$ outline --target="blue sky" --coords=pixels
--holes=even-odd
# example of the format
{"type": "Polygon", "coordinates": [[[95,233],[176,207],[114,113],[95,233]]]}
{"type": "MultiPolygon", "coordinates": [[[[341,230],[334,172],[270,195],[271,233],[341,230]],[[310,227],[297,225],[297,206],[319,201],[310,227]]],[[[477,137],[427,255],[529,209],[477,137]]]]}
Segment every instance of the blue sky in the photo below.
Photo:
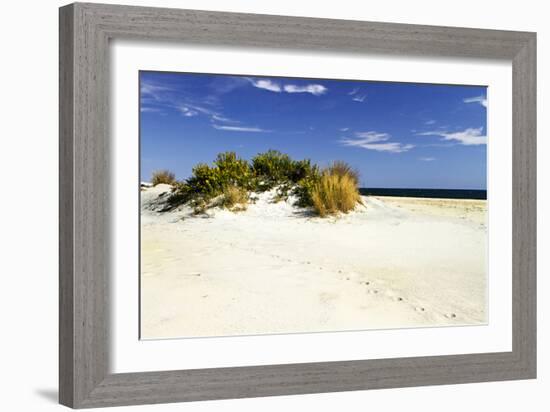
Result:
{"type": "Polygon", "coordinates": [[[211,163],[218,152],[235,151],[241,157],[249,159],[259,152],[275,148],[297,159],[308,158],[323,167],[335,160],[344,160],[360,171],[362,187],[472,189],[486,189],[486,87],[336,80],[153,72],[140,72],[140,122],[141,180],[147,181],[155,169],[170,169],[180,180],[189,177],[193,166],[200,162],[211,163]]]}

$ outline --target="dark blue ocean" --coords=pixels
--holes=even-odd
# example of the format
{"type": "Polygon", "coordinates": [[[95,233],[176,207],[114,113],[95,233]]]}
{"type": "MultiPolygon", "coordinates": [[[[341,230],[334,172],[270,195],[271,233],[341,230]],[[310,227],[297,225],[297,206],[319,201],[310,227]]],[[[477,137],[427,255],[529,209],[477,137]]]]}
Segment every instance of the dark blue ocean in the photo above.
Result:
{"type": "Polygon", "coordinates": [[[407,197],[432,198],[465,199],[472,199],[487,200],[487,190],[453,189],[411,189],[389,188],[360,188],[359,190],[362,195],[384,196],[407,197]]]}

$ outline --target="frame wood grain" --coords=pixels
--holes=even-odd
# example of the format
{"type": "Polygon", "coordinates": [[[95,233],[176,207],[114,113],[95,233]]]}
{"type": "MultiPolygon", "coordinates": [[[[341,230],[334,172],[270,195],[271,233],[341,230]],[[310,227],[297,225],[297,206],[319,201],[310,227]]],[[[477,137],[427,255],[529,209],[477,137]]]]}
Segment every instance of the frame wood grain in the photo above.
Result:
{"type": "Polygon", "coordinates": [[[60,8],[60,204],[59,395],[61,404],[76,408],[296,394],[536,378],[536,37],[534,33],[261,15],[76,3],[60,8]],[[109,40],[118,38],[171,41],[190,43],[340,52],[397,54],[506,59],[513,64],[513,348],[512,352],[388,359],[116,374],[109,373],[108,272],[110,255],[108,231],[109,121],[109,40]]]}

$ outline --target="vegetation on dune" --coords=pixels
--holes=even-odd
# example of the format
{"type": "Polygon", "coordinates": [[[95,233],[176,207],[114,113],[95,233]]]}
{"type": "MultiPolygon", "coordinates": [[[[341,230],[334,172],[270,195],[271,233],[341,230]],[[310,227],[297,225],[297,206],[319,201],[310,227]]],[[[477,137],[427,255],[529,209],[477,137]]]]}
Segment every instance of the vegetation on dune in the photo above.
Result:
{"type": "Polygon", "coordinates": [[[159,184],[168,184],[172,185],[176,183],[175,174],[171,172],[168,170],[161,170],[153,172],[151,181],[154,187],[155,186],[159,184]]]}
{"type": "Polygon", "coordinates": [[[345,213],[353,209],[360,200],[358,189],[359,176],[357,171],[344,162],[338,161],[322,171],[308,159],[295,161],[287,155],[275,150],[270,150],[255,156],[250,162],[240,158],[233,152],[219,153],[212,165],[202,163],[195,166],[192,171],[192,176],[183,182],[172,182],[173,187],[169,202],[172,208],[185,203],[191,205],[197,214],[202,213],[210,207],[220,206],[233,211],[244,210],[251,199],[250,192],[261,192],[277,188],[273,202],[287,200],[291,195],[296,197],[295,205],[299,207],[310,207],[321,217],[341,212],[345,213]]]}
{"type": "Polygon", "coordinates": [[[229,186],[224,189],[221,200],[221,206],[233,211],[241,211],[246,210],[249,196],[248,191],[240,187],[234,186],[229,186]]]}
{"type": "Polygon", "coordinates": [[[341,161],[335,161],[329,166],[328,170],[331,174],[342,177],[347,176],[353,181],[356,186],[359,184],[359,174],[358,170],[353,168],[345,162],[341,161]]]}
{"type": "Polygon", "coordinates": [[[293,160],[287,155],[275,150],[268,150],[267,152],[259,154],[252,159],[251,169],[257,178],[258,182],[256,186],[257,190],[268,190],[276,186],[283,184],[293,183],[295,184],[312,173],[318,167],[311,164],[310,160],[306,159],[297,161],[293,160]]]}
{"type": "Polygon", "coordinates": [[[322,217],[340,212],[346,213],[354,209],[357,204],[361,202],[357,186],[357,173],[349,170],[346,164],[340,162],[328,168],[323,171],[319,180],[313,186],[311,192],[312,205],[317,214],[322,217]]]}

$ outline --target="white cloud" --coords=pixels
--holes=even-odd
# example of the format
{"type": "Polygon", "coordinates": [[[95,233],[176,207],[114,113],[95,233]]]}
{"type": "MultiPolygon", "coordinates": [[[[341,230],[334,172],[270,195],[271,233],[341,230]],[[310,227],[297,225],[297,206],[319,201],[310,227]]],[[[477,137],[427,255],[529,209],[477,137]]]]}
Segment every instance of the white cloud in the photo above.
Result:
{"type": "Polygon", "coordinates": [[[481,127],[479,128],[468,128],[463,131],[456,132],[438,131],[432,131],[420,133],[417,135],[428,136],[439,136],[443,137],[443,140],[450,141],[454,140],[459,142],[463,145],[482,145],[487,143],[487,136],[482,133],[483,128],[481,127]]]}
{"type": "Polygon", "coordinates": [[[183,106],[179,107],[179,109],[180,113],[181,112],[183,116],[188,117],[193,117],[197,115],[198,115],[198,111],[192,109],[186,106],[183,106]]]}
{"type": "Polygon", "coordinates": [[[282,84],[276,81],[269,79],[263,79],[245,78],[255,87],[261,89],[266,90],[277,93],[285,92],[288,93],[309,93],[318,96],[326,93],[328,89],[324,86],[319,84],[309,84],[301,86],[302,85],[286,84],[282,85],[282,84]]]}
{"type": "Polygon", "coordinates": [[[248,127],[234,126],[220,125],[214,124],[212,125],[215,129],[220,130],[230,131],[247,132],[269,132],[269,130],[262,129],[257,127],[248,127]]]}
{"type": "Polygon", "coordinates": [[[477,103],[485,107],[487,107],[487,99],[483,96],[478,96],[474,97],[468,98],[463,99],[463,102],[466,103],[477,103]]]}
{"type": "Polygon", "coordinates": [[[342,132],[348,131],[349,129],[349,127],[345,127],[338,129],[342,132]]]}
{"type": "Polygon", "coordinates": [[[386,141],[390,139],[392,137],[387,133],[381,133],[372,131],[368,131],[366,132],[357,132],[356,131],[355,136],[365,143],[373,143],[377,142],[386,141]]]}
{"type": "Polygon", "coordinates": [[[161,110],[160,108],[148,107],[141,107],[140,110],[141,112],[148,113],[156,113],[161,112],[161,110]]]}
{"type": "Polygon", "coordinates": [[[214,114],[211,118],[212,121],[216,121],[224,123],[238,124],[240,121],[228,118],[224,116],[218,114],[214,114]]]}
{"type": "Polygon", "coordinates": [[[433,161],[436,159],[433,157],[420,157],[418,160],[429,162],[433,161]]]}
{"type": "Polygon", "coordinates": [[[200,113],[205,115],[212,116],[218,114],[217,112],[213,110],[206,107],[194,104],[189,103],[185,103],[178,106],[178,109],[183,112],[190,111],[192,111],[200,113]]]}
{"type": "Polygon", "coordinates": [[[158,84],[154,84],[146,81],[142,81],[140,85],[140,90],[142,94],[151,96],[152,97],[156,99],[159,99],[159,94],[163,92],[170,91],[171,89],[170,87],[164,86],[158,84]]]}
{"type": "Polygon", "coordinates": [[[403,144],[399,142],[387,142],[392,137],[387,133],[383,133],[372,131],[368,131],[366,132],[356,132],[355,137],[349,138],[341,138],[340,143],[346,146],[359,147],[365,149],[383,152],[400,153],[405,152],[415,147],[411,144],[403,144]]]}
{"type": "Polygon", "coordinates": [[[367,96],[365,93],[361,94],[357,94],[359,93],[361,89],[360,87],[357,87],[347,93],[348,95],[353,96],[351,101],[362,102],[360,103],[364,102],[367,96]]]}
{"type": "Polygon", "coordinates": [[[281,86],[279,84],[268,79],[261,79],[257,80],[253,79],[249,79],[251,83],[254,87],[274,92],[280,93],[282,90],[281,86]]]}
{"type": "Polygon", "coordinates": [[[428,120],[423,124],[428,125],[432,125],[436,123],[436,121],[434,120],[428,120]]]}
{"type": "Polygon", "coordinates": [[[325,86],[318,84],[310,84],[303,86],[289,84],[284,85],[284,91],[288,93],[309,93],[313,95],[318,96],[323,94],[327,92],[327,88],[325,86]]]}

